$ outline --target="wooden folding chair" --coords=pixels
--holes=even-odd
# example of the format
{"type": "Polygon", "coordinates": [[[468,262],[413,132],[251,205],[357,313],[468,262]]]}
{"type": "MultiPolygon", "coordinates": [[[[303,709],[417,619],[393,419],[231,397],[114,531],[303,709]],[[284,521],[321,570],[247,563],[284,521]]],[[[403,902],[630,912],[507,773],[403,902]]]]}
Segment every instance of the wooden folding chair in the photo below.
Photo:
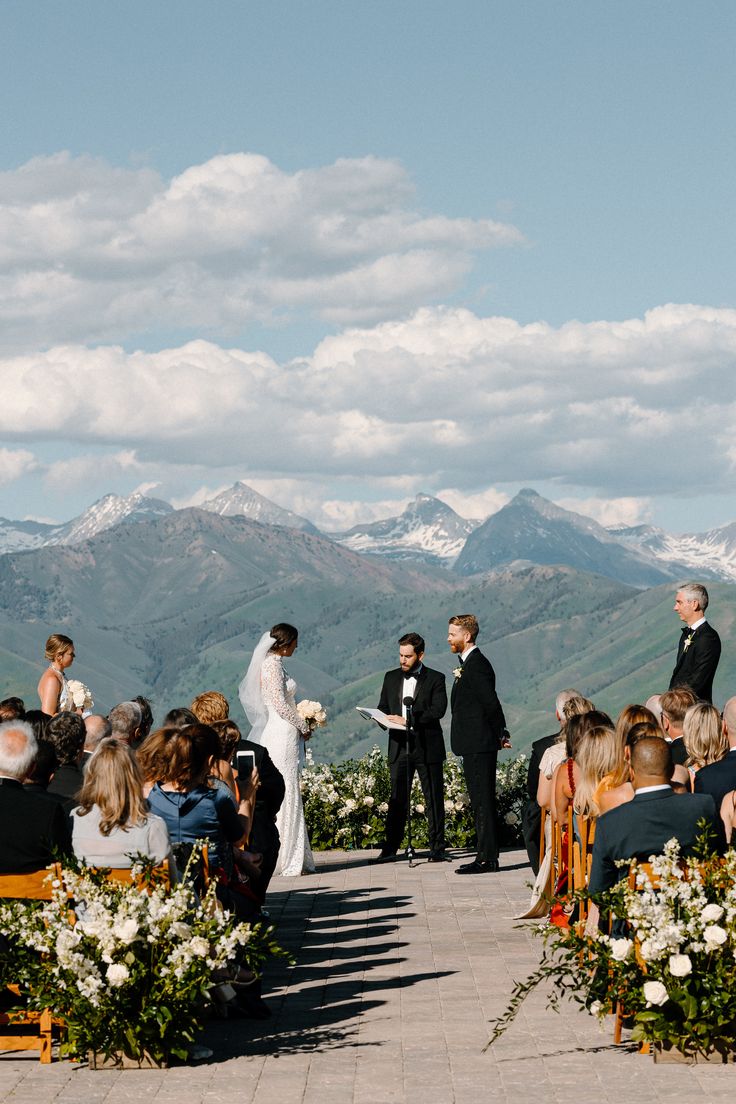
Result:
{"type": "MultiPolygon", "coordinates": [[[[630,865],[628,877],[629,889],[641,889],[637,881],[637,873],[645,874],[652,888],[658,888],[660,880],[658,875],[654,871],[651,863],[634,860],[630,865]]],[[[622,1002],[618,1000],[616,1004],[615,1012],[613,1042],[617,1045],[621,1043],[623,1021],[625,1014],[622,1002]]],[[[634,939],[634,952],[641,967],[646,973],[646,967],[640,953],[638,941],[634,939]]],[[[638,1053],[649,1054],[652,1048],[648,1042],[641,1042],[638,1053]]]]}
{"type": "MultiPolygon", "coordinates": [[[[579,816],[577,820],[578,826],[578,834],[573,843],[573,887],[575,891],[584,891],[588,885],[592,863],[592,851],[595,838],[596,817],[579,816]]],[[[581,931],[585,924],[589,913],[588,902],[581,898],[578,902],[581,931]]]]}
{"type": "Polygon", "coordinates": [[[135,884],[137,888],[149,890],[158,885],[163,885],[168,889],[171,884],[169,861],[164,859],[163,862],[150,869],[150,875],[137,874],[134,879],[132,868],[103,868],[106,879],[112,882],[123,884],[135,884]]]}
{"type": "MultiPolygon", "coordinates": [[[[36,1031],[28,1033],[22,1030],[15,1034],[0,1035],[0,1051],[39,1050],[40,1063],[49,1064],[52,1058],[53,1027],[63,1027],[63,1021],[53,1017],[49,1008],[38,1012],[0,1013],[0,1026],[10,1025],[21,1028],[34,1027],[36,1031]]],[[[49,868],[25,874],[0,874],[0,899],[18,899],[48,901],[52,899],[52,881],[61,877],[61,869],[58,863],[49,868]]],[[[17,986],[10,984],[9,989],[18,996],[19,991],[17,986]]]]}

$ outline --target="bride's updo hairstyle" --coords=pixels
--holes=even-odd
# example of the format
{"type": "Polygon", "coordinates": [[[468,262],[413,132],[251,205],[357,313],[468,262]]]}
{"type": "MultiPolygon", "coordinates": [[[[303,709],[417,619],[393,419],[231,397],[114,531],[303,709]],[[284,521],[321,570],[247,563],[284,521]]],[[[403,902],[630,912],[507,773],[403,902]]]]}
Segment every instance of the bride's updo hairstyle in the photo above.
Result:
{"type": "Polygon", "coordinates": [[[279,623],[271,628],[270,634],[274,641],[269,651],[278,654],[283,650],[287,648],[298,639],[298,630],[292,625],[285,623],[279,623]]]}
{"type": "Polygon", "coordinates": [[[72,639],[65,635],[55,633],[48,637],[45,647],[45,658],[53,663],[59,657],[74,647],[72,639]]]}

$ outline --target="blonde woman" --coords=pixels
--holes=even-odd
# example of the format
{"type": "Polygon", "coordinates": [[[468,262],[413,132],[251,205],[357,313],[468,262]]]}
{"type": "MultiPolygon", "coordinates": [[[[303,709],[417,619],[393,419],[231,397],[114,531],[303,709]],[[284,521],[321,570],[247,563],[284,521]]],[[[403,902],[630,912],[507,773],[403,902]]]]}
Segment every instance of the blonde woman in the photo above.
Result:
{"type": "Polygon", "coordinates": [[[578,777],[574,800],[575,813],[590,817],[596,817],[634,798],[634,791],[629,778],[629,765],[620,742],[620,737],[612,726],[598,725],[588,731],[579,745],[576,762],[578,777]]]}
{"type": "Polygon", "coordinates": [[[164,820],[151,812],[144,797],[141,771],[129,746],[121,741],[111,738],[102,741],[87,763],[78,806],[71,812],[72,844],[75,855],[90,866],[130,868],[138,854],[159,863],[170,857],[171,849],[169,834],[164,820]]]}
{"type": "Polygon", "coordinates": [[[729,747],[728,737],[723,730],[719,711],[711,703],[699,702],[687,709],[683,723],[683,737],[688,756],[687,764],[693,777],[698,770],[722,759],[728,751],[729,747]]]}
{"type": "Polygon", "coordinates": [[[40,708],[45,714],[54,715],[61,711],[74,709],[65,673],[74,661],[75,653],[73,641],[66,635],[55,633],[46,640],[45,657],[51,664],[40,678],[37,688],[40,700],[40,708]]]}

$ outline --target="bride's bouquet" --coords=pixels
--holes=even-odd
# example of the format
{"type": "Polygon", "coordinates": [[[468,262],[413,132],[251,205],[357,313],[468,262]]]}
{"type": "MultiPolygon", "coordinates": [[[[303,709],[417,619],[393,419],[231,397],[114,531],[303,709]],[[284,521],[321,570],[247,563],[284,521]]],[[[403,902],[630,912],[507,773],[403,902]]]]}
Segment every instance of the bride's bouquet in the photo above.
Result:
{"type": "Polygon", "coordinates": [[[85,713],[91,712],[94,702],[89,688],[79,680],[68,680],[67,685],[70,698],[74,708],[80,709],[85,713]]]}
{"type": "Polygon", "coordinates": [[[300,717],[309,727],[311,733],[315,728],[325,726],[327,719],[327,713],[320,702],[305,699],[297,703],[296,709],[300,717]]]}

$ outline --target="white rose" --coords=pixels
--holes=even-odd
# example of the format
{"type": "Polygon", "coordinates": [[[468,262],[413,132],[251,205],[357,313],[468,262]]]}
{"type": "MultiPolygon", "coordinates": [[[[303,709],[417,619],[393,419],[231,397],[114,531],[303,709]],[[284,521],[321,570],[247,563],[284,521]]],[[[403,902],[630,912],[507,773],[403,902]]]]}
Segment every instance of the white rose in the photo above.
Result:
{"type": "Polygon", "coordinates": [[[132,917],[118,921],[113,927],[112,932],[116,939],[127,945],[134,941],[138,934],[138,924],[132,917]]]}
{"type": "Polygon", "coordinates": [[[415,811],[420,815],[424,814],[425,810],[425,806],[422,804],[416,804],[415,807],[415,811]]]}
{"type": "Polygon", "coordinates": [[[610,940],[611,953],[614,960],[622,962],[626,960],[629,956],[633,947],[632,941],[627,938],[620,938],[610,940]]]}
{"type": "Polygon", "coordinates": [[[511,826],[515,825],[519,823],[519,817],[515,812],[511,811],[506,815],[505,820],[506,824],[511,826]]]}
{"type": "Polygon", "coordinates": [[[371,796],[366,796],[363,800],[363,804],[368,807],[373,806],[375,799],[371,796]]]}
{"type": "Polygon", "coordinates": [[[648,1005],[662,1006],[667,1000],[668,995],[666,987],[660,981],[650,981],[644,983],[643,990],[643,994],[648,1005]]]}
{"type": "Polygon", "coordinates": [[[205,957],[209,952],[209,943],[204,937],[194,936],[189,943],[189,949],[194,956],[205,957]]]}
{"type": "Polygon", "coordinates": [[[686,955],[675,954],[670,956],[669,963],[670,974],[674,977],[684,977],[689,975],[692,970],[692,965],[690,957],[686,955]]]}
{"type": "Polygon", "coordinates": [[[717,904],[711,903],[704,908],[701,915],[702,920],[709,923],[716,923],[723,915],[724,909],[717,904]]]}
{"type": "Polygon", "coordinates": [[[591,1005],[589,1010],[592,1015],[601,1018],[603,1013],[603,1006],[600,1001],[596,1000],[591,1005]]]}
{"type": "Polygon", "coordinates": [[[110,985],[114,987],[122,986],[129,979],[129,971],[126,965],[113,963],[109,965],[106,974],[107,979],[110,985]]]}
{"type": "Polygon", "coordinates": [[[382,802],[379,806],[378,808],[380,813],[384,814],[388,812],[388,803],[384,802],[382,802]]]}
{"type": "Polygon", "coordinates": [[[712,950],[722,945],[727,939],[727,932],[720,926],[713,924],[705,928],[703,934],[707,950],[712,950]]]}

